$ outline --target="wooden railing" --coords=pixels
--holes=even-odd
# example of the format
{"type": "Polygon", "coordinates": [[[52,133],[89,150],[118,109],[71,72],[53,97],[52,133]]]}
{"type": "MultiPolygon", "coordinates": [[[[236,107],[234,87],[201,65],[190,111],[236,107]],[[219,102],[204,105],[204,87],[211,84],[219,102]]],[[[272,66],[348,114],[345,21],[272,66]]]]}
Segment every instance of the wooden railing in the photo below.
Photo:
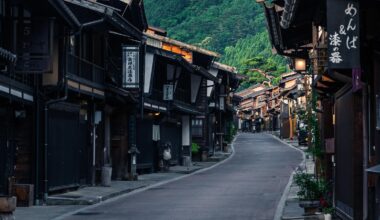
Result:
{"type": "Polygon", "coordinates": [[[91,62],[79,57],[72,54],[68,54],[67,61],[67,72],[85,79],[99,84],[103,84],[105,80],[105,69],[91,62]]]}

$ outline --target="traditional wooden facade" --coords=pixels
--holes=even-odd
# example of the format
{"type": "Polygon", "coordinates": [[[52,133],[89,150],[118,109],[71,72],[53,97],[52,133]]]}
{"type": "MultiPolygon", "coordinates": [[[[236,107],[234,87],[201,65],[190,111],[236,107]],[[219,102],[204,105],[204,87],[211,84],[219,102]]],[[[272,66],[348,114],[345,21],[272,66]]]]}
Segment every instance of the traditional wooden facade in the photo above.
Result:
{"type": "Polygon", "coordinates": [[[207,97],[208,111],[203,132],[206,142],[202,145],[208,152],[213,153],[215,152],[216,148],[223,150],[224,144],[231,141],[233,130],[237,129],[237,125],[235,128],[234,117],[236,114],[236,103],[233,99],[235,90],[239,87],[240,83],[243,78],[237,72],[236,68],[216,62],[214,62],[209,71],[210,73],[218,78],[218,82],[207,81],[207,97]]]}
{"type": "Polygon", "coordinates": [[[281,109],[280,106],[281,106],[280,97],[280,89],[277,85],[273,87],[268,89],[267,94],[267,102],[268,106],[267,115],[267,121],[266,119],[267,125],[267,130],[272,131],[277,131],[280,127],[280,121],[279,117],[281,109]]]}
{"type": "Polygon", "coordinates": [[[39,132],[34,123],[37,117],[36,110],[38,99],[35,95],[35,85],[38,85],[40,79],[40,74],[50,71],[50,67],[42,65],[32,66],[35,68],[24,68],[34,63],[28,63],[26,57],[37,58],[48,53],[48,41],[42,43],[39,48],[28,43],[37,41],[36,35],[32,38],[28,38],[23,31],[29,25],[23,25],[23,20],[30,18],[30,13],[26,9],[22,14],[22,8],[12,2],[6,1],[0,1],[0,95],[0,122],[1,126],[0,135],[0,195],[8,195],[11,187],[12,183],[35,184],[35,163],[33,159],[36,147],[38,144],[36,136],[39,132]]]}
{"type": "Polygon", "coordinates": [[[184,156],[190,156],[190,148],[192,141],[192,135],[197,131],[195,127],[194,120],[203,121],[198,124],[202,125],[206,117],[207,108],[206,97],[206,87],[207,81],[216,82],[218,78],[207,71],[213,60],[219,56],[218,54],[165,37],[165,33],[156,28],[151,28],[146,32],[147,42],[145,65],[144,86],[143,94],[144,112],[143,117],[139,117],[137,133],[137,144],[141,152],[138,158],[138,169],[158,170],[160,145],[170,142],[172,146],[172,164],[181,164],[184,156]],[[151,134],[151,138],[147,138],[145,134],[151,134]]]}
{"type": "Polygon", "coordinates": [[[257,84],[235,94],[241,97],[241,101],[238,110],[238,114],[240,119],[239,126],[242,131],[256,131],[256,124],[260,124],[261,116],[262,116],[262,112],[266,111],[266,103],[265,105],[266,97],[266,93],[267,87],[261,84],[257,84]]]}
{"type": "Polygon", "coordinates": [[[283,138],[288,138],[292,139],[296,134],[297,126],[298,122],[296,114],[301,108],[306,109],[306,99],[304,91],[303,83],[304,81],[303,77],[299,74],[295,73],[286,73],[288,74],[283,74],[279,86],[281,89],[281,111],[280,118],[281,124],[280,131],[280,136],[283,138]]]}
{"type": "MultiPolygon", "coordinates": [[[[207,122],[210,111],[210,97],[207,96],[210,84],[223,100],[223,120],[231,121],[234,110],[232,93],[240,84],[233,68],[213,62],[220,56],[210,51],[168,38],[163,30],[156,28],[148,28],[142,0],[119,1],[97,0],[49,0],[37,5],[27,1],[0,0],[0,125],[0,172],[4,174],[0,176],[0,196],[13,194],[13,189],[21,184],[28,186],[36,202],[47,201],[50,194],[83,186],[99,184],[101,180],[101,173],[112,170],[112,180],[135,179],[134,164],[140,173],[159,169],[159,150],[161,145],[169,141],[172,145],[172,164],[180,164],[184,156],[191,156],[190,147],[193,139],[205,146],[213,146],[207,135],[199,139],[193,135],[197,132],[196,120],[207,122]],[[136,160],[131,158],[131,151],[139,152],[136,160]],[[210,69],[216,67],[216,74],[210,69]]],[[[207,127],[201,131],[210,131],[211,127],[207,127]]],[[[221,129],[228,129],[227,122],[221,129]]]]}
{"type": "Polygon", "coordinates": [[[308,72],[313,75],[313,83],[314,90],[318,95],[318,101],[316,109],[319,120],[321,149],[324,153],[318,166],[328,167],[323,175],[329,180],[333,180],[334,204],[337,215],[342,219],[378,219],[380,207],[379,172],[379,145],[377,128],[379,111],[378,98],[378,49],[379,33],[378,22],[380,5],[378,1],[345,1],[335,0],[323,1],[319,0],[309,1],[286,1],[278,0],[271,4],[263,4],[268,22],[268,28],[272,44],[279,54],[293,58],[295,64],[297,59],[303,59],[312,67],[308,72]]]}
{"type": "Polygon", "coordinates": [[[11,129],[0,132],[6,145],[14,141],[14,146],[5,152],[9,161],[0,165],[1,169],[8,174],[1,180],[0,187],[4,194],[8,185],[29,184],[34,186],[34,194],[37,199],[47,199],[48,194],[58,190],[96,183],[100,168],[111,161],[110,157],[111,133],[110,128],[109,109],[125,108],[127,103],[134,103],[132,96],[122,85],[122,63],[121,55],[123,45],[141,46],[142,33],[146,26],[146,22],[142,4],[138,0],[127,3],[112,4],[108,2],[94,1],[60,1],[52,0],[40,5],[32,4],[26,1],[1,1],[2,66],[4,81],[12,84],[2,90],[9,88],[8,101],[4,102],[4,117],[11,119],[5,121],[11,129]],[[22,105],[13,109],[7,102],[12,101],[16,106],[19,100],[22,105]],[[119,54],[118,60],[113,60],[112,52],[119,54]],[[125,12],[122,17],[120,10],[125,12]],[[8,177],[14,177],[12,181],[8,177]],[[15,152],[19,148],[19,153],[15,152]],[[19,132],[15,133],[16,128],[19,132]]]}

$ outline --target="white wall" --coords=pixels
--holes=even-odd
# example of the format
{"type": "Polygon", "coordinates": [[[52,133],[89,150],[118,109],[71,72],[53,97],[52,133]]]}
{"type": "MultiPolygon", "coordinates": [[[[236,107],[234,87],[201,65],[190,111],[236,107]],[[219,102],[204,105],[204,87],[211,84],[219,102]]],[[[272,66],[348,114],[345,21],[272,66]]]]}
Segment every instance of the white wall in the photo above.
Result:
{"type": "Polygon", "coordinates": [[[182,146],[190,146],[190,139],[191,135],[190,130],[190,117],[188,116],[182,116],[182,146]]]}

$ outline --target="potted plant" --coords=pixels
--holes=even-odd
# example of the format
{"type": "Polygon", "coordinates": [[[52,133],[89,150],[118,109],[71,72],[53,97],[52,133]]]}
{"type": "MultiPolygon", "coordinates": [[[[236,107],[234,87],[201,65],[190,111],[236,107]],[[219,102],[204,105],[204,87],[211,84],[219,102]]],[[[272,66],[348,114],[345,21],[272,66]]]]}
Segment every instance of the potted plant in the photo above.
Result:
{"type": "Polygon", "coordinates": [[[197,143],[193,142],[191,146],[192,159],[198,158],[197,159],[199,160],[200,154],[199,156],[200,147],[197,143]]]}
{"type": "Polygon", "coordinates": [[[295,184],[300,187],[299,188],[299,192],[297,194],[299,198],[299,205],[304,208],[306,216],[307,215],[314,214],[320,208],[321,204],[320,200],[326,192],[327,187],[325,181],[322,179],[317,179],[314,175],[301,172],[299,172],[294,176],[295,184]]]}
{"type": "Polygon", "coordinates": [[[335,210],[334,207],[325,207],[327,208],[323,208],[324,218],[326,220],[332,220],[332,216],[335,210]]]}
{"type": "Polygon", "coordinates": [[[332,218],[333,213],[334,215],[335,210],[333,206],[333,201],[332,203],[333,197],[332,199],[332,194],[333,193],[329,192],[325,194],[325,196],[320,199],[321,207],[322,205],[322,210],[324,214],[324,219],[327,220],[331,220],[332,218]]]}

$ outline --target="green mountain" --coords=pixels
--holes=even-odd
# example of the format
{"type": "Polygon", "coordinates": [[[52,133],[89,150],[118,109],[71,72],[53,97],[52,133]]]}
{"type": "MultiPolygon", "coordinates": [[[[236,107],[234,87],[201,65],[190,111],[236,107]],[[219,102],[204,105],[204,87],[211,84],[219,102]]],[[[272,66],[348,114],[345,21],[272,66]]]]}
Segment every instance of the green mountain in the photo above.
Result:
{"type": "MultiPolygon", "coordinates": [[[[169,37],[185,42],[206,48],[222,54],[221,62],[237,67],[240,72],[249,76],[249,80],[242,85],[242,89],[254,83],[261,82],[267,80],[257,72],[250,70],[254,68],[261,69],[276,77],[281,73],[286,71],[284,60],[280,57],[272,54],[267,32],[262,6],[258,4],[253,0],[144,0],[149,25],[166,29],[169,37]]],[[[278,78],[272,80],[275,84],[278,78]]]]}

